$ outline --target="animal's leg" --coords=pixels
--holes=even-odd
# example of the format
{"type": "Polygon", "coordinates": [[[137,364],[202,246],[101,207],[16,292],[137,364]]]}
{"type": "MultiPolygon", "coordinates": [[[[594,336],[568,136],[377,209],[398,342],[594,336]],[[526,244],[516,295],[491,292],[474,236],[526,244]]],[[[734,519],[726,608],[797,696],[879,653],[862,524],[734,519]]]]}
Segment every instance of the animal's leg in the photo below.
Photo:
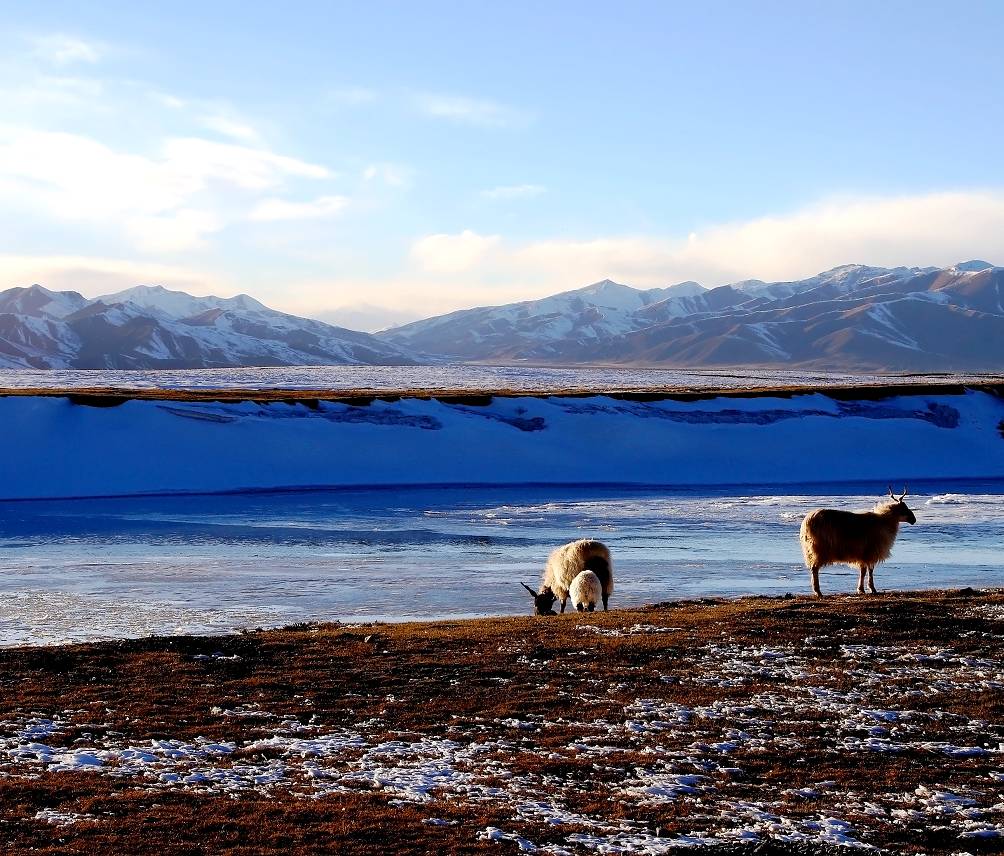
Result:
{"type": "Polygon", "coordinates": [[[869,589],[871,594],[878,594],[874,582],[874,565],[868,566],[868,581],[869,589]]]}
{"type": "Polygon", "coordinates": [[[592,613],[595,609],[595,603],[590,602],[588,606],[588,611],[592,613]]]}
{"type": "Polygon", "coordinates": [[[561,600],[561,602],[560,613],[564,613],[568,596],[566,592],[566,594],[561,600]]]}
{"type": "Polygon", "coordinates": [[[605,592],[602,595],[602,599],[604,611],[608,611],[608,606],[609,594],[605,592]]]}
{"type": "Polygon", "coordinates": [[[861,594],[865,594],[865,576],[868,566],[864,563],[859,563],[859,576],[857,589],[857,593],[861,594]]]}
{"type": "Polygon", "coordinates": [[[818,597],[822,597],[821,591],[819,585],[819,565],[814,565],[810,568],[812,591],[818,597]]]}
{"type": "Polygon", "coordinates": [[[584,604],[580,603],[576,605],[576,610],[580,612],[584,611],[584,604]]]}

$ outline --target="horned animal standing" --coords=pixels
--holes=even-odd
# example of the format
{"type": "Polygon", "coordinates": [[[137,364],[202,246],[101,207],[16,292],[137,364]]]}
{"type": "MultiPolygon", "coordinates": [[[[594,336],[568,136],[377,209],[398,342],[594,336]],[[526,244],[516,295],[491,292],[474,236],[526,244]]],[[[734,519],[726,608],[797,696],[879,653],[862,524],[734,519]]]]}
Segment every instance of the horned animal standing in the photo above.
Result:
{"type": "MultiPolygon", "coordinates": [[[[549,556],[539,592],[534,592],[527,584],[522,584],[534,597],[535,615],[554,615],[553,606],[556,601],[561,601],[560,611],[564,613],[573,580],[583,571],[592,571],[600,585],[599,597],[602,601],[604,610],[608,610],[608,601],[614,587],[612,564],[609,549],[597,540],[583,539],[558,547],[549,556]]],[[[588,578],[581,580],[583,594],[582,601],[584,608],[588,608],[589,596],[586,592],[588,587],[588,578]]],[[[573,603],[578,607],[573,597],[573,603]]]]}
{"type": "Polygon", "coordinates": [[[875,566],[889,557],[901,522],[916,523],[915,514],[905,505],[906,487],[898,498],[889,487],[889,500],[878,503],[871,512],[853,512],[831,509],[816,509],[805,516],[800,529],[800,537],[805,563],[811,574],[812,591],[820,597],[819,572],[822,567],[843,562],[859,569],[857,593],[865,594],[865,576],[867,572],[870,593],[877,594],[873,577],[875,566]]]}

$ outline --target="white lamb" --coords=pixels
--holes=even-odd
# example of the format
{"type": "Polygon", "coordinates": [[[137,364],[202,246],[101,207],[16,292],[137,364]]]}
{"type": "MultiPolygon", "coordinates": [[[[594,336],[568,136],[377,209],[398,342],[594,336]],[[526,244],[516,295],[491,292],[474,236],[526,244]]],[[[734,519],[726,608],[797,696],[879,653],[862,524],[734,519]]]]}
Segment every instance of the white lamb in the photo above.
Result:
{"type": "Polygon", "coordinates": [[[569,589],[569,596],[574,607],[579,612],[586,611],[593,612],[603,596],[602,585],[598,576],[592,570],[583,570],[573,579],[569,589]]]}

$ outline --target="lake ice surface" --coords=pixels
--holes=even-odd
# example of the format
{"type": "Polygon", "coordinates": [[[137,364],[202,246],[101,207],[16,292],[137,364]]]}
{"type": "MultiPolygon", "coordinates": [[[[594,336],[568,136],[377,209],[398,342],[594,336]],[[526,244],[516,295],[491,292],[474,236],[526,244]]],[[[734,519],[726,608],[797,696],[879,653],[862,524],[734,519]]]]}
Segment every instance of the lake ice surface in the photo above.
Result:
{"type": "MultiPolygon", "coordinates": [[[[316,620],[358,621],[420,619],[530,613],[530,599],[518,582],[536,585],[549,549],[577,537],[598,537],[613,549],[616,579],[614,607],[709,595],[806,593],[807,582],[796,537],[800,518],[819,505],[867,510],[877,498],[878,484],[821,487],[741,488],[678,490],[605,487],[407,488],[0,503],[0,645],[39,644],[177,633],[211,633],[316,620]]],[[[1004,480],[936,482],[912,485],[908,501],[919,519],[916,527],[904,526],[890,562],[875,572],[878,589],[1004,586],[1004,480]]],[[[824,594],[851,594],[856,586],[856,572],[840,565],[822,572],[824,594]]]]}
{"type": "Polygon", "coordinates": [[[378,366],[266,367],[187,370],[52,370],[0,369],[0,389],[110,387],[128,389],[211,389],[414,390],[444,390],[467,391],[510,389],[542,392],[565,389],[612,390],[655,390],[680,387],[725,389],[793,385],[820,387],[831,385],[874,385],[893,381],[924,382],[979,382],[1001,378],[997,375],[875,375],[757,369],[739,370],[733,369],[690,371],[673,369],[619,368],[582,368],[456,365],[410,366],[378,366]]]}

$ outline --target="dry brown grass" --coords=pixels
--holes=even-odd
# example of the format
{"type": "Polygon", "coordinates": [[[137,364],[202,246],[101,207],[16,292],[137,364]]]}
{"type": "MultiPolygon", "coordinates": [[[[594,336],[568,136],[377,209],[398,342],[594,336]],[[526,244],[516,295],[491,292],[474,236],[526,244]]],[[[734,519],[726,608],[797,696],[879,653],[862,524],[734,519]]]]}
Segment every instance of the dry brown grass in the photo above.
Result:
{"type": "Polygon", "coordinates": [[[114,407],[131,400],[238,403],[243,402],[270,403],[297,403],[316,408],[321,401],[364,406],[376,400],[392,402],[405,398],[430,399],[469,406],[486,406],[495,397],[548,397],[555,396],[580,398],[601,395],[629,401],[657,401],[662,400],[697,401],[720,397],[784,397],[821,392],[837,400],[879,400],[895,396],[914,395],[961,394],[969,389],[1004,396],[1004,377],[997,375],[980,376],[979,382],[960,383],[956,377],[946,374],[943,379],[916,381],[905,375],[876,384],[781,384],[751,380],[748,384],[715,386],[667,385],[661,388],[641,390],[625,388],[557,387],[545,391],[515,387],[465,391],[425,388],[377,389],[241,389],[229,388],[161,389],[157,388],[143,389],[108,387],[52,388],[46,387],[0,388],[0,396],[65,397],[78,404],[96,407],[114,407]]]}
{"type": "MultiPolygon", "coordinates": [[[[754,598],[706,603],[683,602],[596,614],[367,626],[321,625],[220,637],[179,637],[0,651],[0,721],[76,710],[60,743],[83,745],[118,731],[124,741],[197,738],[244,743],[262,735],[261,719],[222,717],[212,709],[247,705],[306,723],[313,716],[331,725],[380,720],[372,739],[405,734],[479,738],[487,732],[527,746],[507,759],[510,772],[523,781],[562,783],[566,808],[584,815],[635,820],[651,833],[699,832],[708,822],[697,802],[683,799],[655,806],[619,797],[611,788],[632,771],[655,763],[644,742],[622,730],[626,706],[640,697],[695,707],[719,702],[745,704],[760,694],[786,692],[784,681],[766,671],[737,686],[701,685],[695,650],[803,647],[806,637],[817,637],[812,662],[831,688],[853,690],[858,681],[839,657],[841,642],[929,650],[949,648],[961,656],[1004,659],[1002,622],[979,608],[1004,604],[1004,595],[969,592],[884,595],[871,598],[754,598]],[[567,753],[568,743],[594,736],[613,748],[600,759],[567,753]],[[501,726],[504,719],[537,720],[549,727],[522,732],[501,726]],[[675,630],[609,635],[582,629],[584,623],[621,634],[638,625],[675,630]],[[216,653],[241,659],[196,659],[216,653]]],[[[490,825],[516,831],[540,845],[563,841],[575,827],[515,821],[505,804],[436,798],[425,804],[395,803],[378,791],[360,789],[313,798],[291,796],[288,790],[228,795],[149,787],[135,778],[35,771],[32,777],[0,774],[0,852],[54,854],[474,853],[515,851],[514,843],[481,841],[477,834],[490,825]],[[94,816],[93,820],[59,827],[32,819],[43,808],[94,816]],[[430,827],[430,816],[456,823],[430,827]]],[[[832,780],[835,793],[909,792],[933,781],[961,789],[986,780],[987,759],[952,759],[929,752],[840,754],[822,749],[833,723],[811,713],[770,725],[773,734],[799,740],[800,747],[763,753],[741,750],[729,756],[742,775],[711,771],[708,778],[735,798],[754,800],[809,781],[832,780]]],[[[959,842],[953,834],[909,824],[848,817],[868,827],[868,842],[900,852],[1004,852],[1004,838],[959,842]]],[[[968,720],[985,719],[987,741],[1004,739],[1004,692],[968,690],[910,702],[913,710],[937,709],[968,720]]],[[[792,818],[819,813],[815,804],[790,796],[776,798],[792,818]]],[[[930,724],[923,739],[954,740],[952,717],[930,724]]],[[[765,844],[760,852],[828,852],[821,846],[765,844]]],[[[711,736],[729,723],[711,723],[706,729],[711,736]]]]}

